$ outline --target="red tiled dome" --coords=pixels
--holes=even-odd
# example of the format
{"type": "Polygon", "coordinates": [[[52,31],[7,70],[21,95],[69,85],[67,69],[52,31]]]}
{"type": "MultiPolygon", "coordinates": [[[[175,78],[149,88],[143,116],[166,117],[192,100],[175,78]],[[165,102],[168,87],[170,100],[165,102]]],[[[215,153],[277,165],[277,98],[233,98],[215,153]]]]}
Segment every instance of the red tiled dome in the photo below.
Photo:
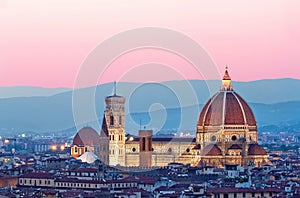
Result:
{"type": "Polygon", "coordinates": [[[201,112],[198,121],[198,125],[205,126],[209,126],[232,125],[245,125],[247,124],[251,126],[256,126],[256,122],[255,117],[251,109],[244,99],[235,92],[233,91],[221,91],[216,94],[206,103],[201,112]]]}
{"type": "Polygon", "coordinates": [[[81,146],[88,145],[99,145],[100,143],[100,137],[99,135],[93,128],[89,127],[84,127],[76,134],[73,140],[73,145],[81,146]]]}
{"type": "Polygon", "coordinates": [[[228,68],[226,66],[226,70],[222,81],[222,85],[220,91],[213,96],[204,106],[199,116],[198,126],[210,126],[233,125],[243,125],[256,126],[256,122],[255,117],[250,107],[244,99],[233,90],[231,83],[231,79],[228,72],[228,68]]]}

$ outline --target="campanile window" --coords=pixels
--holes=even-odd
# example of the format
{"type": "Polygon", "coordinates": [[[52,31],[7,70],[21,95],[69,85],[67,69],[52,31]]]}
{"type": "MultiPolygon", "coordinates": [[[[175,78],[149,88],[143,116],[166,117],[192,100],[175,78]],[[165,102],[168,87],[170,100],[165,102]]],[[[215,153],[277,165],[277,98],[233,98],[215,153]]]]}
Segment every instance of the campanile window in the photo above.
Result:
{"type": "Polygon", "coordinates": [[[111,114],[110,119],[110,126],[113,126],[114,124],[114,118],[111,114]]]}

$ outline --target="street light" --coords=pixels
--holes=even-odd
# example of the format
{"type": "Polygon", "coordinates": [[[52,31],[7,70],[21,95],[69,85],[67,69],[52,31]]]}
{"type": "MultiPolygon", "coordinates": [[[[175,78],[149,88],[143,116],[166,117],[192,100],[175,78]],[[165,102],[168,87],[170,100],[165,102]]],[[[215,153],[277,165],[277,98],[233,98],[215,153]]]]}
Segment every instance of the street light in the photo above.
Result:
{"type": "Polygon", "coordinates": [[[57,146],[56,145],[52,145],[51,148],[52,151],[56,151],[57,150],[57,146]]]}

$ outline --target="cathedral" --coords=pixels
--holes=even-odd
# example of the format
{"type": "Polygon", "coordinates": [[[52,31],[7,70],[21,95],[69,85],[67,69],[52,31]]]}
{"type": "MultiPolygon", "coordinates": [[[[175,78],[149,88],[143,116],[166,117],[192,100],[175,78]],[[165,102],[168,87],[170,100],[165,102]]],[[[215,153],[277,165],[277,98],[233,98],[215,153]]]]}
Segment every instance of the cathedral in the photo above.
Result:
{"type": "Polygon", "coordinates": [[[88,151],[92,151],[104,162],[108,165],[113,166],[117,165],[134,167],[134,166],[147,168],[154,167],[161,167],[173,162],[188,164],[195,166],[208,166],[223,167],[226,165],[259,166],[270,163],[267,152],[258,143],[258,136],[256,120],[252,110],[245,100],[237,93],[235,92],[231,83],[231,79],[227,66],[225,72],[220,89],[215,95],[211,97],[200,112],[196,128],[195,138],[177,137],[161,137],[153,136],[152,130],[138,130],[138,136],[126,134],[125,129],[124,109],[126,100],[124,97],[120,96],[115,93],[105,98],[106,110],[103,119],[100,134],[95,135],[96,131],[89,127],[85,127],[78,132],[75,137],[71,149],[71,154],[76,158],[88,151]]]}

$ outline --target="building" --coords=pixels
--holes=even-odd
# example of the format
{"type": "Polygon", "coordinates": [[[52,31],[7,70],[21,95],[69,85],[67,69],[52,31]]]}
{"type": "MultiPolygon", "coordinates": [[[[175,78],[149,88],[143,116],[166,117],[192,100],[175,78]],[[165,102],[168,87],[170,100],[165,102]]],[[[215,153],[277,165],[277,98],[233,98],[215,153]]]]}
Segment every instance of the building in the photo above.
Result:
{"type": "Polygon", "coordinates": [[[18,186],[27,187],[41,187],[39,188],[46,187],[50,187],[54,186],[54,178],[55,180],[54,174],[50,173],[38,172],[34,172],[36,173],[30,173],[24,174],[18,178],[18,186]]]}
{"type": "Polygon", "coordinates": [[[86,152],[93,152],[98,156],[99,156],[100,146],[100,141],[99,143],[100,137],[99,135],[93,128],[89,127],[84,127],[75,135],[71,148],[71,155],[76,158],[80,157],[82,155],[86,152]]]}
{"type": "Polygon", "coordinates": [[[224,167],[225,164],[235,164],[244,166],[251,165],[260,166],[263,164],[269,163],[267,152],[257,143],[258,139],[257,123],[254,115],[250,107],[244,99],[238,94],[234,90],[231,84],[231,79],[228,72],[227,66],[222,82],[222,85],[219,92],[214,95],[205,105],[201,111],[197,125],[196,138],[196,142],[200,144],[201,148],[201,159],[198,163],[224,167]]]}
{"type": "Polygon", "coordinates": [[[11,176],[4,174],[0,173],[0,188],[5,188],[16,187],[18,180],[19,179],[15,176],[11,176]]]}
{"type": "Polygon", "coordinates": [[[106,105],[106,111],[105,116],[108,129],[109,145],[109,165],[117,165],[126,166],[125,157],[125,106],[124,108],[126,99],[123,97],[116,94],[116,88],[115,86],[114,94],[111,96],[106,97],[105,101],[106,105]]]}
{"type": "MultiPolygon", "coordinates": [[[[210,166],[223,167],[228,164],[246,166],[250,165],[257,166],[270,163],[268,159],[268,153],[257,143],[258,139],[257,125],[255,117],[250,107],[244,99],[234,91],[228,71],[226,67],[220,90],[205,104],[199,115],[196,130],[196,134],[195,138],[178,138],[152,137],[152,131],[147,130],[139,131],[139,136],[135,136],[130,134],[125,134],[124,109],[126,99],[116,94],[116,88],[113,95],[105,98],[106,106],[105,118],[103,119],[102,128],[99,140],[100,144],[100,159],[110,165],[154,167],[158,167],[165,166],[171,162],[175,162],[197,166],[210,166]]],[[[78,133],[88,132],[84,130],[78,133]]]]}
{"type": "Polygon", "coordinates": [[[246,188],[211,188],[213,189],[208,189],[208,193],[212,195],[211,197],[214,198],[239,198],[252,197],[256,198],[257,197],[261,197],[270,198],[275,196],[281,192],[282,191],[278,188],[260,188],[256,189],[246,188]]]}

